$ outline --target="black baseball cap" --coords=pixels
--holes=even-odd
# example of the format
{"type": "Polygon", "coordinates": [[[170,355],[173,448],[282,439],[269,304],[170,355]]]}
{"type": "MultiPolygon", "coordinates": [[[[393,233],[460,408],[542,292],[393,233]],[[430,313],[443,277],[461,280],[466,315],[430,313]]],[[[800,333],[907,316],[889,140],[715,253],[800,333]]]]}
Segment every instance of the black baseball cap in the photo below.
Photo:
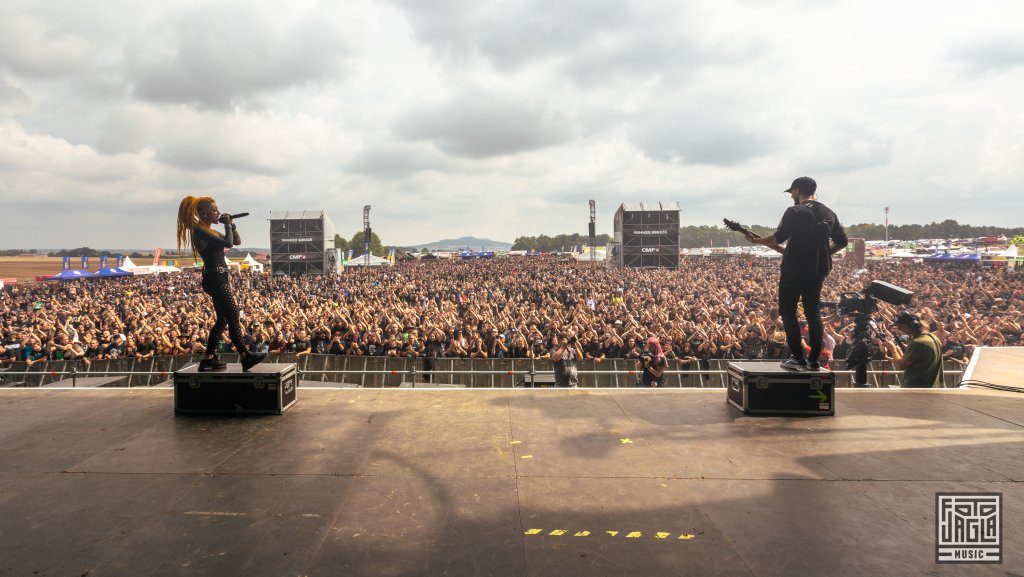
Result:
{"type": "Polygon", "coordinates": [[[795,179],[792,183],[789,189],[788,189],[783,192],[790,193],[794,188],[798,188],[803,195],[808,196],[815,193],[817,185],[815,180],[807,176],[803,176],[795,179]]]}
{"type": "Polygon", "coordinates": [[[900,325],[913,327],[920,324],[919,318],[914,314],[908,311],[902,311],[897,314],[893,321],[893,325],[900,325]]]}

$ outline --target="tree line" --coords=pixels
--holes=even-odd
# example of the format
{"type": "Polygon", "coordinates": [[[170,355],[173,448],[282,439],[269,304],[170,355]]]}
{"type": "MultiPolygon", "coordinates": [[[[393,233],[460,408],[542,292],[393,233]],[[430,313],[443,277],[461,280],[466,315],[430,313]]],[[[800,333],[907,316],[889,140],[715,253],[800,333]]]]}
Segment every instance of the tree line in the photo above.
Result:
{"type": "MultiPolygon", "coordinates": [[[[951,219],[939,223],[896,225],[888,226],[888,240],[907,241],[922,239],[958,239],[1005,236],[1009,239],[1019,235],[1024,235],[1024,228],[1006,228],[990,226],[979,226],[963,225],[951,219]]],[[[686,226],[680,228],[680,248],[720,247],[748,244],[741,235],[722,226],[686,226]]],[[[870,223],[844,225],[848,238],[861,238],[872,241],[883,241],[887,238],[885,225],[870,223]]],[[[761,237],[773,232],[776,228],[758,225],[753,225],[746,227],[761,237]]]]}
{"type": "MultiPolygon", "coordinates": [[[[515,239],[511,250],[524,250],[544,252],[565,251],[573,250],[578,245],[589,245],[590,239],[588,235],[582,235],[578,233],[571,234],[561,234],[554,236],[543,235],[535,236],[522,236],[515,239]]],[[[603,247],[612,239],[608,234],[595,235],[596,246],[603,247]]]]}
{"type": "MultiPolygon", "coordinates": [[[[963,225],[951,219],[925,224],[889,225],[888,230],[888,240],[905,241],[923,239],[954,239],[975,238],[1005,235],[1008,239],[1024,235],[1024,227],[1014,228],[963,225]]],[[[741,235],[722,226],[692,225],[680,227],[680,248],[718,247],[733,246],[749,244],[741,235]]],[[[511,250],[525,250],[554,251],[589,242],[589,237],[578,234],[552,236],[518,237],[511,250]]],[[[844,225],[848,237],[869,240],[886,240],[886,226],[872,223],[844,225]]],[[[761,237],[774,232],[775,228],[761,225],[747,225],[750,230],[761,237]]],[[[597,236],[597,246],[604,246],[612,238],[606,234],[597,236]]]]}

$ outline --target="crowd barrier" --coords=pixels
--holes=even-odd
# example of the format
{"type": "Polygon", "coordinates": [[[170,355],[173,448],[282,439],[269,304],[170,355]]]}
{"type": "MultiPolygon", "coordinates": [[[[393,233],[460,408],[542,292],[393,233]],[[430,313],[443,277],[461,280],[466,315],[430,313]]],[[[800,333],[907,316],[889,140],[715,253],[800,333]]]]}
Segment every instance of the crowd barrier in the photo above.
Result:
{"type": "MultiPolygon", "coordinates": [[[[296,363],[304,385],[349,386],[373,388],[400,386],[404,383],[427,383],[474,388],[512,387],[528,385],[539,375],[551,375],[552,361],[524,359],[468,359],[450,358],[432,359],[432,372],[424,371],[424,359],[281,353],[269,353],[266,363],[296,363]]],[[[95,360],[87,367],[82,361],[45,361],[28,366],[23,362],[15,363],[0,373],[0,386],[46,387],[59,383],[96,382],[95,377],[106,377],[99,386],[116,387],[148,387],[166,384],[173,372],[201,359],[200,355],[158,356],[145,362],[133,359],[95,360]]],[[[726,387],[726,366],[737,359],[713,359],[700,361],[698,365],[683,365],[671,360],[664,378],[664,386],[688,388],[726,387]]],[[[600,361],[586,360],[578,364],[580,387],[616,388],[637,386],[636,362],[631,360],[609,359],[600,361]]],[[[902,373],[889,361],[872,361],[868,368],[869,387],[900,386],[902,373]]],[[[963,367],[953,361],[945,361],[945,387],[956,387],[962,379],[963,367]]],[[[833,361],[837,387],[851,387],[853,374],[842,361],[833,361]]],[[[239,362],[237,353],[220,354],[222,360],[229,363],[239,362]]]]}

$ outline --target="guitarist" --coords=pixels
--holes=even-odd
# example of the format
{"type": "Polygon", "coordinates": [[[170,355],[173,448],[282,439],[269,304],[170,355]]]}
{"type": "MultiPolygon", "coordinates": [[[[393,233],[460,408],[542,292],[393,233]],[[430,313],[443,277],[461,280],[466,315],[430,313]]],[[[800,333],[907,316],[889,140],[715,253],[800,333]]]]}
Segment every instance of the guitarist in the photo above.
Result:
{"type": "Polygon", "coordinates": [[[831,255],[848,246],[847,236],[835,213],[818,201],[815,194],[817,185],[812,178],[804,176],[794,180],[790,188],[785,191],[790,194],[794,204],[786,210],[774,234],[759,237],[745,230],[745,237],[751,242],[771,247],[777,251],[786,242],[781,263],[778,290],[779,311],[785,330],[791,356],[779,365],[790,370],[818,370],[823,338],[823,325],[820,312],[820,295],[824,280],[832,268],[831,255]],[[809,354],[805,359],[797,316],[797,304],[802,300],[808,328],[809,354]]]}

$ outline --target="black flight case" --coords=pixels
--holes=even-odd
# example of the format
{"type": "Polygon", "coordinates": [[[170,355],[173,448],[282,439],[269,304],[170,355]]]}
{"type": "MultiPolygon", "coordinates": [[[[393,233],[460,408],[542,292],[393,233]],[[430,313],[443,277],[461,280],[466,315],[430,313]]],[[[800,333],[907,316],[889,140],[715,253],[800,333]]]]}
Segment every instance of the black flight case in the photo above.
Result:
{"type": "Polygon", "coordinates": [[[797,371],[781,368],[778,361],[764,362],[747,361],[730,363],[727,368],[728,382],[727,401],[746,414],[813,415],[835,415],[835,402],[834,398],[835,380],[832,372],[824,369],[816,371],[797,371]]]}
{"type": "Polygon", "coordinates": [[[240,363],[229,363],[225,370],[204,372],[198,372],[198,363],[174,372],[174,387],[175,413],[281,414],[297,401],[298,374],[296,364],[281,364],[265,363],[257,365],[247,372],[243,372],[240,363]]]}

